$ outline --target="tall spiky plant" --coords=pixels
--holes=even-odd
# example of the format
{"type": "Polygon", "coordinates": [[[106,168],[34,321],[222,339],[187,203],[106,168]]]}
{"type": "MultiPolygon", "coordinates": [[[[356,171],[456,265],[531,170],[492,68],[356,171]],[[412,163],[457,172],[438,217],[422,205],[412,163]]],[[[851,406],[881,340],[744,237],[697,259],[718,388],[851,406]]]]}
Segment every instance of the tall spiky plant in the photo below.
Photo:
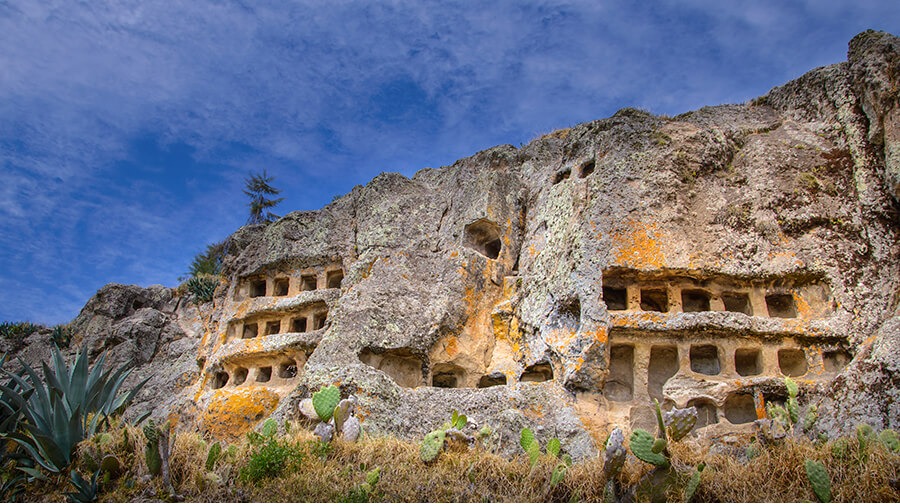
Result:
{"type": "MultiPolygon", "coordinates": [[[[53,473],[64,473],[71,465],[77,444],[97,432],[99,426],[113,415],[120,413],[147,381],[143,380],[129,391],[118,394],[133,368],[129,362],[115,370],[105,370],[105,353],[98,359],[93,368],[89,367],[87,352],[77,353],[73,366],[69,367],[59,350],[55,346],[52,350],[53,369],[45,362],[41,362],[43,378],[31,367],[20,359],[24,373],[20,375],[0,369],[16,386],[10,386],[0,383],[0,392],[9,400],[12,407],[21,412],[22,417],[17,432],[0,433],[0,438],[12,440],[24,449],[40,466],[53,473]],[[21,391],[30,391],[28,396],[21,391]]],[[[40,476],[36,470],[21,469],[35,476],[40,476]]]]}
{"type": "Polygon", "coordinates": [[[280,191],[269,184],[275,179],[268,175],[265,170],[261,173],[252,174],[249,178],[245,179],[245,189],[243,192],[250,197],[249,208],[250,206],[250,214],[247,223],[252,224],[268,223],[277,220],[279,216],[269,211],[269,209],[274,207],[281,202],[284,198],[271,199],[270,196],[279,195],[280,191]]]}

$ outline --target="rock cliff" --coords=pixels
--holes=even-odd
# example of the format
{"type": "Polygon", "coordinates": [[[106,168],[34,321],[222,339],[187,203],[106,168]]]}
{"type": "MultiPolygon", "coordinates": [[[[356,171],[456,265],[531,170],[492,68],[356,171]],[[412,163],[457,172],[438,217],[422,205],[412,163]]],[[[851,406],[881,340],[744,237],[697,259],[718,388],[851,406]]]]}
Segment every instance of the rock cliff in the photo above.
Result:
{"type": "Polygon", "coordinates": [[[747,104],[708,107],[673,118],[625,108],[612,117],[550,133],[520,148],[501,145],[439,169],[423,169],[411,178],[385,173],[316,212],[293,212],[271,225],[242,227],[230,238],[224,276],[213,301],[196,307],[171,289],[106,286],[87,304],[74,323],[92,355],[107,348],[117,360],[133,359],[140,367],[135,377],[154,376],[130,411],[148,409],[219,437],[238,436],[266,417],[299,418],[298,403],[323,385],[334,383],[358,397],[366,431],[417,439],[446,420],[452,408],[467,413],[477,426],[491,424],[498,443],[510,452],[522,427],[536,428],[539,439],[556,435],[574,457],[592,456],[612,425],[653,426],[651,401],[700,409],[700,435],[715,437],[749,431],[756,417],[755,394],[773,402],[784,399],[783,375],[801,383],[803,404],[819,406],[819,428],[832,434],[864,421],[878,427],[900,427],[900,213],[900,38],[871,30],[852,39],[847,62],[817,69],[747,104]]]}

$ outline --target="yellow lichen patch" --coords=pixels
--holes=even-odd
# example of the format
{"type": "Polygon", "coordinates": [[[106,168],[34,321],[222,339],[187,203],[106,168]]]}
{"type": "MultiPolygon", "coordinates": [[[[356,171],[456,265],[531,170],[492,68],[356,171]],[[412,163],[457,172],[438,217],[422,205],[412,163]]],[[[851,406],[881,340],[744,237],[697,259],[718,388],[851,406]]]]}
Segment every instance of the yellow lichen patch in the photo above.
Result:
{"type": "Polygon", "coordinates": [[[807,301],[800,296],[795,291],[792,294],[796,308],[798,314],[800,318],[807,319],[813,317],[813,312],[812,308],[807,301]]]}
{"type": "Polygon", "coordinates": [[[447,356],[452,359],[454,357],[459,353],[459,342],[458,338],[454,336],[450,336],[446,341],[444,349],[447,356]]]}
{"type": "Polygon", "coordinates": [[[614,261],[617,266],[625,266],[640,269],[664,268],[666,260],[658,239],[660,232],[655,224],[647,224],[631,220],[626,231],[614,233],[612,237],[614,252],[614,261]]]}
{"type": "Polygon", "coordinates": [[[218,390],[211,399],[208,407],[201,420],[204,431],[214,438],[223,440],[236,439],[252,429],[254,425],[269,415],[278,405],[280,398],[276,393],[265,388],[257,387],[250,387],[232,392],[218,390]]]}

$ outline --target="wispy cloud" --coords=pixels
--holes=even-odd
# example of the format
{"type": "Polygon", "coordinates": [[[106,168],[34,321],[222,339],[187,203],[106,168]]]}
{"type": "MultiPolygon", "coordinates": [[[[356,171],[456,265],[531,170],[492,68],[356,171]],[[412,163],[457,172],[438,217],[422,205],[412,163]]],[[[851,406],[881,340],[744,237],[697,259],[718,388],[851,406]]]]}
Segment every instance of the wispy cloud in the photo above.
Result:
{"type": "Polygon", "coordinates": [[[713,0],[479,2],[270,2],[255,6],[237,1],[196,0],[191,2],[101,1],[85,3],[14,0],[0,3],[0,232],[5,238],[0,248],[0,319],[30,318],[52,323],[68,319],[99,286],[108,281],[172,284],[204,244],[223,237],[245,221],[241,179],[251,170],[267,168],[287,196],[283,210],[315,208],[382,170],[412,171],[443,164],[498,143],[522,143],[538,133],[605,116],[624,106],[641,106],[659,113],[677,113],[711,103],[744,101],[812,67],[843,60],[848,38],[866,28],[890,29],[900,25],[898,2],[874,1],[721,3],[713,0]]]}

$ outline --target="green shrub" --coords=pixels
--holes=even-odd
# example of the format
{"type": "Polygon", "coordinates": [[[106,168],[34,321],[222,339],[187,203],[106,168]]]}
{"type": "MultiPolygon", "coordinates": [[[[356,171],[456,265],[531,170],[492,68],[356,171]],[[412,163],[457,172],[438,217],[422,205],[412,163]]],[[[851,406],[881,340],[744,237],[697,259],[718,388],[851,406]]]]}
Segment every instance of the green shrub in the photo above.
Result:
{"type": "Polygon", "coordinates": [[[29,322],[15,322],[5,321],[0,324],[0,338],[8,340],[11,344],[11,351],[16,351],[22,348],[27,337],[43,328],[43,326],[29,322]]]}
{"type": "Polygon", "coordinates": [[[68,348],[74,335],[74,330],[69,326],[60,324],[52,328],[51,338],[56,345],[60,348],[68,348]]]}
{"type": "Polygon", "coordinates": [[[303,455],[299,446],[294,443],[289,443],[271,438],[267,438],[266,442],[258,446],[253,452],[247,465],[240,470],[240,479],[244,482],[256,483],[265,479],[280,477],[288,468],[296,468],[302,463],[303,455]]]}
{"type": "Polygon", "coordinates": [[[186,285],[189,292],[194,296],[194,300],[199,303],[203,303],[212,301],[216,287],[219,285],[219,277],[217,276],[202,274],[204,275],[194,276],[187,280],[186,285]]]}

